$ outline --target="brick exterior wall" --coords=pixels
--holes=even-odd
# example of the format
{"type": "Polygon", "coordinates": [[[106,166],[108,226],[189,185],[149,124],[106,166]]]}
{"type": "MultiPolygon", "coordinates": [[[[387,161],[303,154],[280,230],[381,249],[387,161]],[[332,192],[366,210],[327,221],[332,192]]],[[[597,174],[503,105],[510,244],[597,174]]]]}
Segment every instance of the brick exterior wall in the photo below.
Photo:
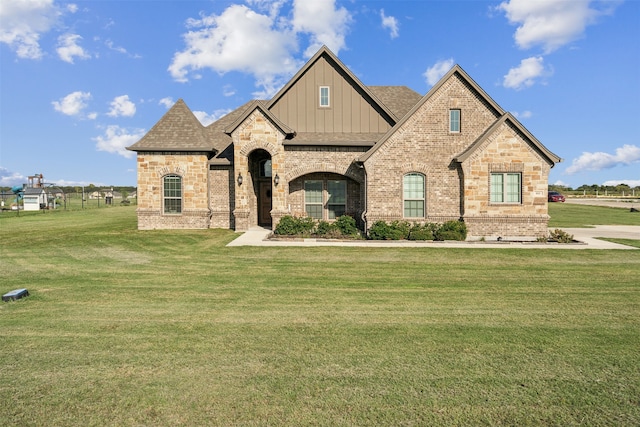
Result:
{"type": "Polygon", "coordinates": [[[466,82],[455,75],[437,90],[365,163],[367,174],[367,202],[366,215],[368,227],[377,220],[403,220],[403,178],[405,174],[413,172],[420,173],[425,176],[426,191],[425,222],[441,222],[462,217],[462,201],[461,194],[462,182],[461,169],[451,160],[474,142],[498,117],[496,112],[482,100],[466,82]],[[457,133],[449,133],[449,110],[453,108],[461,110],[461,131],[457,133]]]}
{"type": "Polygon", "coordinates": [[[366,218],[368,227],[378,220],[392,221],[406,219],[411,222],[440,222],[462,219],[467,223],[470,239],[495,236],[533,239],[546,233],[548,217],[547,213],[546,194],[549,166],[513,128],[506,126],[499,131],[462,166],[454,160],[485,132],[498,118],[498,112],[464,81],[454,74],[364,163],[367,173],[367,197],[366,218]],[[515,168],[522,172],[522,205],[489,205],[489,172],[490,168],[506,169],[515,168]],[[425,219],[403,218],[403,176],[413,172],[424,174],[426,187],[425,202],[425,219]],[[449,109],[461,109],[461,130],[456,133],[449,133],[449,109]]]}
{"type": "Polygon", "coordinates": [[[228,228],[233,229],[235,225],[233,213],[235,201],[235,181],[233,173],[233,166],[211,166],[209,172],[209,197],[211,208],[211,219],[210,226],[213,228],[228,228]]]}
{"type": "Polygon", "coordinates": [[[279,185],[272,184],[272,228],[276,227],[283,215],[304,215],[304,181],[308,179],[343,179],[347,181],[347,212],[363,227],[368,227],[378,220],[392,221],[406,219],[412,222],[436,222],[463,219],[467,225],[469,239],[501,237],[506,238],[535,238],[547,234],[547,183],[551,163],[508,121],[489,135],[484,135],[501,114],[462,77],[454,73],[392,134],[385,139],[362,165],[354,161],[369,149],[361,147],[283,145],[286,136],[258,107],[233,131],[233,165],[209,165],[208,153],[138,152],[138,229],[163,229],[220,227],[244,231],[258,224],[257,162],[267,156],[271,157],[272,177],[279,176],[279,185]],[[517,204],[491,203],[489,196],[491,172],[516,172],[522,174],[522,202],[517,204]],[[403,218],[403,176],[409,173],[419,173],[425,176],[425,218],[403,218]],[[169,174],[180,175],[183,183],[182,214],[170,215],[163,214],[163,177],[169,174]],[[461,130],[454,133],[449,131],[449,109],[461,110],[461,130]],[[455,160],[482,136],[484,140],[461,164],[455,160]],[[239,174],[244,178],[241,186],[236,182],[239,174]]]}
{"type": "Polygon", "coordinates": [[[193,229],[209,227],[208,184],[207,157],[206,153],[187,153],[139,152],[137,158],[138,187],[137,191],[138,201],[138,229],[144,230],[155,229],[193,229]],[[163,178],[167,175],[177,175],[182,177],[182,214],[163,214],[163,178]]]}

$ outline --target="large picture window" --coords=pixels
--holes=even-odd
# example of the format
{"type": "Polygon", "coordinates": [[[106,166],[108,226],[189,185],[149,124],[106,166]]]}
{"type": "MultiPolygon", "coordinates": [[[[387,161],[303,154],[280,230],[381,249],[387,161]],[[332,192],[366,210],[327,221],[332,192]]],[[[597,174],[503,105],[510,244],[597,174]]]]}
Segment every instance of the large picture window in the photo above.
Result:
{"type": "Polygon", "coordinates": [[[305,211],[307,215],[315,219],[325,219],[332,220],[338,218],[346,213],[347,192],[347,183],[343,180],[308,180],[304,182],[305,198],[305,211]]]}
{"type": "Polygon", "coordinates": [[[491,203],[521,203],[522,198],[521,189],[521,173],[491,173],[490,192],[490,199],[491,203]]]}
{"type": "Polygon", "coordinates": [[[182,211],[182,177],[175,175],[168,175],[163,178],[163,212],[166,214],[180,214],[182,211]]]}
{"type": "Polygon", "coordinates": [[[404,213],[404,218],[424,218],[425,214],[425,179],[424,175],[417,173],[411,173],[404,176],[403,183],[404,213]]]}

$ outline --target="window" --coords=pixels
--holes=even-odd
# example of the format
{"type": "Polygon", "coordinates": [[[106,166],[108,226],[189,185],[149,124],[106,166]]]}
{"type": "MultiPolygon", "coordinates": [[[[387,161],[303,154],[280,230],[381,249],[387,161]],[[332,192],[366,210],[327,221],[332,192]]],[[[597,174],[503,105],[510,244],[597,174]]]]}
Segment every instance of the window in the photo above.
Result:
{"type": "Polygon", "coordinates": [[[323,201],[323,181],[319,180],[309,180],[304,182],[305,196],[305,212],[311,217],[317,219],[322,219],[323,201]]]}
{"type": "Polygon", "coordinates": [[[404,205],[404,217],[409,218],[423,218],[425,215],[425,179],[424,175],[416,173],[411,173],[404,176],[403,183],[404,205]]]}
{"type": "Polygon", "coordinates": [[[450,118],[449,122],[450,126],[450,132],[455,133],[459,133],[461,128],[461,110],[457,109],[451,109],[450,112],[450,118]]]}
{"type": "Polygon", "coordinates": [[[180,214],[182,209],[182,177],[175,175],[168,175],[163,178],[163,190],[164,198],[163,196],[164,212],[166,214],[180,214]]]}
{"type": "Polygon", "coordinates": [[[311,217],[315,219],[327,219],[332,220],[346,214],[347,184],[345,180],[308,180],[304,182],[305,198],[305,212],[311,217]]]}
{"type": "Polygon", "coordinates": [[[327,197],[328,214],[328,219],[335,219],[345,214],[346,210],[346,181],[336,180],[331,180],[327,182],[328,198],[327,197]]]}
{"type": "Polygon", "coordinates": [[[264,160],[260,161],[259,166],[259,173],[260,177],[271,177],[272,175],[272,161],[269,159],[264,160]]]}
{"type": "Polygon", "coordinates": [[[321,86],[319,89],[319,103],[320,107],[329,107],[330,105],[329,87],[327,86],[321,86]]]}
{"type": "Polygon", "coordinates": [[[521,173],[492,173],[490,180],[490,201],[493,203],[521,203],[521,173]]]}

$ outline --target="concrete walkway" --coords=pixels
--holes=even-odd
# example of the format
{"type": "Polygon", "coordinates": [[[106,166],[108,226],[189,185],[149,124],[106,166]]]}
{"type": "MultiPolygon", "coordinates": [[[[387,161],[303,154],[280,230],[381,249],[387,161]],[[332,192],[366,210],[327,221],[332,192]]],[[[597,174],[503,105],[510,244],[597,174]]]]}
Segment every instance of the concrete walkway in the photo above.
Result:
{"type": "Polygon", "coordinates": [[[640,240],[640,226],[596,226],[592,228],[569,228],[561,230],[573,235],[575,240],[579,241],[579,244],[557,244],[553,243],[543,244],[535,242],[525,243],[497,242],[423,242],[401,241],[334,241],[321,239],[275,240],[268,240],[267,237],[271,234],[271,230],[260,227],[252,227],[226,246],[298,246],[302,247],[321,246],[385,247],[426,247],[441,248],[445,247],[454,248],[515,248],[538,249],[617,249],[632,250],[637,249],[630,246],[616,244],[596,239],[598,237],[622,238],[640,240]]]}

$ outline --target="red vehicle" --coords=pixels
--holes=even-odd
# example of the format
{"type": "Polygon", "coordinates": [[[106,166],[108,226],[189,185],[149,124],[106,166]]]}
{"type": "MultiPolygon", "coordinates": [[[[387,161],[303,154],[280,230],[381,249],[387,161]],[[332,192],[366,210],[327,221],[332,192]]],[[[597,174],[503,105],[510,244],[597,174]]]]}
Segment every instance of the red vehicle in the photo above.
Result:
{"type": "Polygon", "coordinates": [[[565,197],[561,194],[557,192],[553,191],[549,191],[548,194],[548,202],[565,202],[565,197]]]}

